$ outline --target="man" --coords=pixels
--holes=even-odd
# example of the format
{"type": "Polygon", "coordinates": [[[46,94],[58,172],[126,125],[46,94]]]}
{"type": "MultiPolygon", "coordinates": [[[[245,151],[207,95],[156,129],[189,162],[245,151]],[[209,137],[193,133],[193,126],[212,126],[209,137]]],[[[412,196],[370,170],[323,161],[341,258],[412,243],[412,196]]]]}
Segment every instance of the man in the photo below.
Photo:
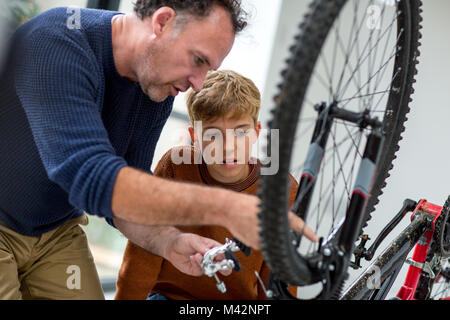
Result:
{"type": "MultiPolygon", "coordinates": [[[[173,97],[191,87],[200,91],[207,72],[218,68],[231,49],[235,35],[245,27],[239,1],[215,0],[169,0],[165,1],[137,0],[134,14],[120,15],[115,12],[79,9],[55,8],[31,20],[16,31],[5,77],[0,84],[1,103],[0,122],[0,279],[0,298],[97,299],[103,296],[85,237],[78,225],[88,223],[84,212],[103,217],[136,244],[169,260],[183,272],[198,275],[201,256],[217,242],[197,236],[182,234],[178,229],[162,225],[222,225],[248,245],[258,248],[257,214],[259,200],[255,197],[229,191],[166,181],[153,176],[149,172],[156,144],[172,108],[173,97]],[[81,272],[81,278],[70,283],[68,276],[73,270],[81,272]]],[[[303,222],[291,215],[294,230],[301,232],[303,222]]]]}

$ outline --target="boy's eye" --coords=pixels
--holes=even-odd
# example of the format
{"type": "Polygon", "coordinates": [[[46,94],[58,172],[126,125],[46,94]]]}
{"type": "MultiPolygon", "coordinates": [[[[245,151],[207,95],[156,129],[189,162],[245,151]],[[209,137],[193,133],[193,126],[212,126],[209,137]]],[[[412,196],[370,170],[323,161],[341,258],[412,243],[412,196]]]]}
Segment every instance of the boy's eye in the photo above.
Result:
{"type": "Polygon", "coordinates": [[[210,141],[215,139],[217,135],[215,134],[206,134],[204,137],[205,139],[210,141]]]}
{"type": "Polygon", "coordinates": [[[212,141],[221,136],[221,133],[217,131],[218,132],[214,131],[210,131],[212,132],[206,132],[204,135],[204,139],[208,141],[212,141]]]}
{"type": "Polygon", "coordinates": [[[248,134],[248,130],[241,129],[237,129],[235,130],[234,131],[234,135],[237,137],[243,137],[247,135],[248,134]]]}

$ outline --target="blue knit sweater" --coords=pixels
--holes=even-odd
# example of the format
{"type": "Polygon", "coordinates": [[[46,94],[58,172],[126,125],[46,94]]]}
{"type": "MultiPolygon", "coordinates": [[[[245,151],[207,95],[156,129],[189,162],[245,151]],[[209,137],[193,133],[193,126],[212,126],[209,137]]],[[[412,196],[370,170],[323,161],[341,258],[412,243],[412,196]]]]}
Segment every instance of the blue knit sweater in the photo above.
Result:
{"type": "Polygon", "coordinates": [[[173,96],[161,103],[152,102],[143,92],[138,84],[130,82],[118,75],[113,59],[111,21],[116,12],[81,9],[80,28],[68,28],[67,24],[74,11],[64,8],[57,8],[46,12],[31,20],[16,31],[6,73],[2,76],[0,86],[0,221],[20,234],[31,236],[40,235],[85,212],[106,218],[109,223],[114,216],[111,207],[113,187],[119,170],[127,165],[150,172],[155,147],[163,128],[172,110],[173,96]]]}

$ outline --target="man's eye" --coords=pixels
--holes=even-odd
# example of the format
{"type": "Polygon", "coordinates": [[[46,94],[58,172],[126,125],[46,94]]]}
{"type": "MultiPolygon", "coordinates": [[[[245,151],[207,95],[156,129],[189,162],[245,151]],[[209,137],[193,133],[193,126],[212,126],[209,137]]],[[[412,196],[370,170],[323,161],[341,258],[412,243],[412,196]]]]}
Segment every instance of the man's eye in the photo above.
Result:
{"type": "Polygon", "coordinates": [[[194,59],[195,64],[200,65],[202,65],[204,63],[203,59],[202,59],[197,56],[195,56],[194,59]]]}

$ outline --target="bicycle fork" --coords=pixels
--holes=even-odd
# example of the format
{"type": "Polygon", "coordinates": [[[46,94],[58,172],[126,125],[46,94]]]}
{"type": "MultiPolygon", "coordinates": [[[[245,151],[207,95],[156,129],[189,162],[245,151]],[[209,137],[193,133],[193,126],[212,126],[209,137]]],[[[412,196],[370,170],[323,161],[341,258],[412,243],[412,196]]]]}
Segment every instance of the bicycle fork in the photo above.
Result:
{"type": "MultiPolygon", "coordinates": [[[[368,136],[366,147],[361,162],[354,188],[352,194],[343,229],[338,231],[339,235],[338,245],[339,249],[344,251],[349,254],[352,252],[353,246],[358,237],[364,216],[363,215],[370,193],[371,188],[376,171],[376,163],[380,152],[383,141],[383,136],[381,132],[382,123],[377,118],[371,119],[368,112],[357,113],[338,108],[335,104],[328,107],[324,104],[319,104],[316,108],[320,115],[316,124],[302,175],[300,181],[296,199],[292,211],[296,213],[299,217],[306,221],[308,211],[314,190],[319,170],[324,157],[327,143],[331,130],[333,122],[336,119],[358,124],[361,130],[371,125],[374,128],[368,136]]],[[[301,234],[296,242],[299,243],[301,234]]]]}
{"type": "MultiPolygon", "coordinates": [[[[382,132],[382,123],[376,118],[371,119],[369,110],[358,113],[339,108],[335,103],[329,106],[323,103],[315,107],[319,115],[313,135],[302,175],[300,181],[296,199],[292,211],[305,221],[312,197],[316,181],[325,153],[327,142],[332,129],[333,121],[337,119],[356,124],[363,130],[369,126],[373,129],[368,136],[367,142],[351,197],[349,206],[346,213],[345,223],[338,226],[329,238],[335,237],[336,241],[332,243],[328,240],[322,243],[322,238],[319,248],[317,263],[311,266],[316,279],[326,279],[327,288],[323,294],[323,299],[335,295],[346,274],[347,268],[352,251],[362,226],[365,210],[376,171],[376,165],[384,140],[382,132]]],[[[302,235],[298,234],[295,244],[299,245],[302,235]]]]}

